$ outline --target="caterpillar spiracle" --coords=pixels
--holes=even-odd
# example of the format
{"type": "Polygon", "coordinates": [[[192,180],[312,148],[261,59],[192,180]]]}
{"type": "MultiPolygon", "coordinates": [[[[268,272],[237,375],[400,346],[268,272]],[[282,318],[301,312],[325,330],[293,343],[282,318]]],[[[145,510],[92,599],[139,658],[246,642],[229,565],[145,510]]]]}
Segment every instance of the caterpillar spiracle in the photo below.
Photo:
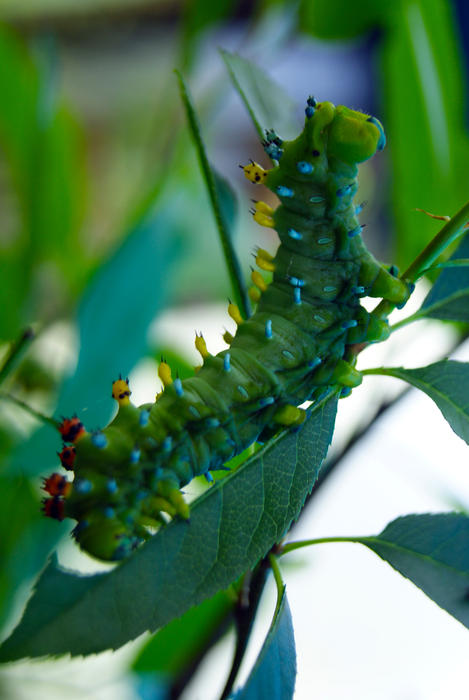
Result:
{"type": "Polygon", "coordinates": [[[284,426],[299,427],[307,415],[298,405],[316,400],[330,387],[341,389],[343,396],[360,383],[363,377],[345,357],[348,345],[380,341],[389,335],[388,323],[359,305],[361,296],[381,297],[401,306],[408,299],[412,287],[375,260],[363,243],[354,198],[357,188],[357,165],[385,146],[384,129],[376,117],[308,97],[304,129],[294,141],[284,142],[272,131],[267,132],[264,148],[275,164],[270,171],[253,162],[242,168],[249,181],[268,187],[281,201],[275,210],[261,201],[255,203],[254,220],[277,231],[280,241],[275,257],[259,249],[256,261],[259,268],[274,273],[269,285],[258,270],[252,272],[257,310],[244,323],[237,306],[231,303],[228,310],[238,327],[234,337],[227,337],[229,348],[212,357],[200,335],[194,341],[204,363],[194,376],[184,380],[172,377],[169,365],[162,361],[158,371],[165,388],[153,404],[132,405],[128,380],[120,379],[113,383],[112,393],[119,410],[110,424],[100,432],[87,432],[78,418],[64,419],[59,428],[65,445],[60,455],[62,466],[75,472],[74,482],[55,472],[43,484],[50,497],[44,501],[44,513],[55,518],[70,517],[78,521],[73,533],[81,548],[100,560],[121,560],[150,535],[149,530],[167,521],[162,514],[189,518],[189,509],[179,489],[199,474],[208,476],[257,440],[263,441],[284,426]]]}

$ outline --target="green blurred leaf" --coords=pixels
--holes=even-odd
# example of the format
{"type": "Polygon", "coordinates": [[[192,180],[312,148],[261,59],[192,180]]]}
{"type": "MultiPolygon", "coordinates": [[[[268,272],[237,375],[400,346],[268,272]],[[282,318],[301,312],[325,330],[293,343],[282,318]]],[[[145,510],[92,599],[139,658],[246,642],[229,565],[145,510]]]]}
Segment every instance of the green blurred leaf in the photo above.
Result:
{"type": "Polygon", "coordinates": [[[244,687],[235,694],[234,700],[292,700],[294,692],[296,675],[296,656],[293,626],[289,607],[284,588],[280,603],[276,611],[267,636],[254,666],[244,687]]]}
{"type": "MultiPolygon", "coordinates": [[[[110,388],[119,373],[126,375],[147,350],[147,331],[156,314],[167,304],[171,291],[168,285],[171,269],[177,257],[179,236],[178,209],[181,205],[177,197],[171,196],[167,202],[157,198],[153,206],[138,223],[111,257],[98,269],[83,296],[78,311],[78,328],[80,336],[80,351],[75,373],[63,383],[55,413],[67,415],[77,413],[91,429],[105,424],[114,408],[110,388]]],[[[59,442],[57,432],[46,426],[34,434],[12,457],[11,467],[30,474],[37,474],[53,462],[59,442]]]]}
{"type": "Polygon", "coordinates": [[[376,0],[362,0],[358,3],[352,3],[348,0],[302,0],[299,9],[299,26],[302,30],[322,39],[345,39],[358,36],[382,26],[386,20],[386,16],[392,4],[390,0],[376,2],[376,0]]]}
{"type": "Polygon", "coordinates": [[[467,627],[469,627],[469,518],[464,515],[455,513],[408,515],[394,520],[376,537],[353,538],[353,541],[359,542],[372,550],[404,576],[409,579],[437,604],[467,627]]]}
{"type": "Polygon", "coordinates": [[[181,74],[177,72],[182,100],[184,105],[191,135],[194,142],[203,176],[207,189],[225,259],[230,279],[234,297],[244,318],[249,318],[251,311],[251,307],[241,268],[232,240],[236,217],[236,203],[235,196],[228,182],[214,172],[208,160],[199,122],[184,80],[181,74]]]}
{"type": "Polygon", "coordinates": [[[233,84],[246,107],[260,139],[264,139],[264,130],[274,128],[283,138],[292,138],[297,136],[300,126],[296,114],[296,104],[286,92],[260,68],[252,62],[239,55],[221,49],[221,54],[233,84]]]}
{"type": "Polygon", "coordinates": [[[392,10],[382,44],[383,85],[385,110],[382,121],[387,132],[393,168],[393,198],[398,264],[406,266],[421,250],[434,233],[434,221],[414,211],[416,207],[441,215],[453,214],[467,198],[467,162],[469,151],[467,134],[464,123],[465,81],[462,74],[458,49],[458,43],[450,4],[443,0],[401,0],[391,5],[392,10]]]}
{"type": "MultiPolygon", "coordinates": [[[[469,322],[469,267],[455,267],[443,270],[424,301],[414,318],[431,318],[449,321],[456,321],[469,322]]],[[[461,243],[449,260],[456,260],[469,257],[469,235],[465,235],[461,243]]]]}
{"type": "Polygon", "coordinates": [[[173,521],[109,574],[82,577],[58,568],[55,562],[51,562],[41,577],[20,624],[0,649],[0,659],[5,661],[27,656],[70,653],[74,655],[96,653],[108,648],[117,648],[145,631],[162,626],[227,586],[260,559],[282,537],[299,513],[315,481],[331,440],[338,400],[333,396],[324,400],[299,431],[280,434],[236,471],[217,483],[192,504],[190,522],[173,521]]]}
{"type": "Polygon", "coordinates": [[[175,619],[155,634],[149,642],[142,649],[132,665],[132,670],[140,674],[154,674],[165,677],[168,683],[174,678],[181,674],[196,661],[213,638],[217,636],[220,626],[230,619],[236,597],[232,591],[220,591],[215,596],[188,610],[181,618],[175,619]]]}
{"type": "Polygon", "coordinates": [[[81,245],[78,234],[84,207],[84,152],[80,129],[57,98],[55,81],[56,59],[49,43],[42,43],[37,53],[42,58],[43,70],[39,59],[35,61],[20,39],[5,27],[0,27],[0,92],[2,96],[2,108],[0,112],[0,143],[12,192],[9,202],[13,210],[9,216],[15,220],[14,227],[0,247],[0,261],[2,284],[0,291],[0,303],[3,309],[0,327],[0,338],[16,335],[21,325],[35,317],[39,310],[43,320],[53,317],[71,290],[75,290],[84,273],[81,245]],[[50,291],[50,284],[54,284],[55,297],[50,291]]]}
{"type": "Polygon", "coordinates": [[[0,568],[0,628],[4,624],[20,587],[24,582],[35,575],[44,562],[57,540],[68,528],[67,524],[60,524],[44,517],[40,511],[35,487],[26,479],[19,476],[10,478],[4,477],[0,478],[0,487],[2,495],[2,507],[0,511],[0,560],[3,564],[0,568]]]}
{"type": "Polygon", "coordinates": [[[469,444],[469,363],[458,362],[451,360],[443,360],[421,368],[410,369],[400,368],[380,368],[370,373],[382,374],[402,379],[427,394],[436,404],[455,433],[469,444]]]}
{"type": "Polygon", "coordinates": [[[233,0],[219,0],[216,2],[200,2],[200,0],[185,0],[184,5],[182,28],[182,43],[183,65],[186,67],[191,63],[196,46],[196,41],[200,36],[201,33],[212,25],[226,18],[230,13],[235,4],[233,0]]]}

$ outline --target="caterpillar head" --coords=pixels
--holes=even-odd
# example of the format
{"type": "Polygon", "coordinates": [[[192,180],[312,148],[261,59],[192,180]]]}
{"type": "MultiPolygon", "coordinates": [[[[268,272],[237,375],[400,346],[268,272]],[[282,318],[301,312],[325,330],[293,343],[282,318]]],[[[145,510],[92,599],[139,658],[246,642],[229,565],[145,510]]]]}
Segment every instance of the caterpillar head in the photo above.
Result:
{"type": "Polygon", "coordinates": [[[360,112],[352,110],[344,106],[336,106],[333,120],[328,127],[327,151],[329,155],[334,156],[349,164],[360,163],[370,158],[378,150],[382,150],[387,142],[382,125],[376,118],[360,112]]]}

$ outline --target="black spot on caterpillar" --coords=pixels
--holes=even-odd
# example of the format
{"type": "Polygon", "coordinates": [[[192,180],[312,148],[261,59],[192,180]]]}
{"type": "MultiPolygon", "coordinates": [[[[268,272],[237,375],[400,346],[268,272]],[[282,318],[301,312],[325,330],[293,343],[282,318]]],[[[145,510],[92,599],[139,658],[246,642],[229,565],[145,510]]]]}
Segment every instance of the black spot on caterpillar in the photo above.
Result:
{"type": "Polygon", "coordinates": [[[162,360],[158,371],[165,388],[154,403],[136,407],[131,402],[128,381],[120,378],[113,385],[112,394],[120,406],[112,423],[100,432],[88,433],[77,417],[64,420],[59,429],[65,442],[74,443],[60,452],[63,467],[76,473],[72,485],[57,474],[46,479],[45,486],[51,497],[44,502],[45,514],[60,519],[67,516],[78,521],[73,534],[83,550],[103,560],[123,559],[166,519],[163,514],[188,518],[190,512],[179,489],[199,474],[208,476],[255,441],[267,439],[283,426],[299,427],[307,414],[298,406],[306,401],[317,401],[330,386],[340,387],[344,395],[361,382],[361,375],[345,358],[346,347],[356,343],[382,341],[389,335],[388,324],[360,306],[360,296],[382,297],[398,304],[406,303],[411,287],[394,276],[372,257],[362,242],[358,211],[352,200],[357,188],[357,166],[385,145],[384,131],[378,119],[339,105],[307,99],[305,127],[296,140],[284,143],[273,131],[267,132],[263,147],[277,165],[267,171],[253,161],[242,169],[249,180],[266,186],[278,196],[281,204],[275,209],[257,200],[252,214],[259,224],[275,228],[281,241],[275,256],[258,249],[256,260],[258,267],[274,274],[269,285],[258,270],[252,271],[252,298],[258,302],[256,313],[244,323],[238,308],[231,302],[227,310],[238,325],[235,336],[225,335],[229,348],[212,357],[200,335],[195,343],[204,363],[195,376],[185,380],[173,379],[168,364],[162,360]]]}

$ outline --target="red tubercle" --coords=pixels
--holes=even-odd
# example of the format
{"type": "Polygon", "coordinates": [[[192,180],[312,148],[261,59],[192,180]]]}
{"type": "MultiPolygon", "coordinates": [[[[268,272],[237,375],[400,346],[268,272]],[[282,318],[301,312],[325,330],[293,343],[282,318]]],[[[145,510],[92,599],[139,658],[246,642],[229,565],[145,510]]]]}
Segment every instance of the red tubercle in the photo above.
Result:
{"type": "Polygon", "coordinates": [[[64,507],[64,501],[58,496],[54,496],[51,498],[43,499],[43,505],[42,509],[44,514],[48,517],[61,521],[65,518],[64,507]]]}
{"type": "Polygon", "coordinates": [[[70,471],[74,470],[74,466],[76,455],[76,448],[72,445],[68,446],[64,445],[61,452],[57,453],[60,459],[62,466],[66,469],[70,471]]]}
{"type": "Polygon", "coordinates": [[[86,433],[85,429],[83,425],[77,416],[73,416],[72,418],[64,418],[62,422],[59,426],[59,431],[62,437],[65,442],[76,442],[86,433]]]}
{"type": "Polygon", "coordinates": [[[44,483],[42,488],[52,496],[62,496],[67,497],[71,491],[72,485],[65,476],[58,473],[54,473],[49,477],[44,479],[44,483]]]}

